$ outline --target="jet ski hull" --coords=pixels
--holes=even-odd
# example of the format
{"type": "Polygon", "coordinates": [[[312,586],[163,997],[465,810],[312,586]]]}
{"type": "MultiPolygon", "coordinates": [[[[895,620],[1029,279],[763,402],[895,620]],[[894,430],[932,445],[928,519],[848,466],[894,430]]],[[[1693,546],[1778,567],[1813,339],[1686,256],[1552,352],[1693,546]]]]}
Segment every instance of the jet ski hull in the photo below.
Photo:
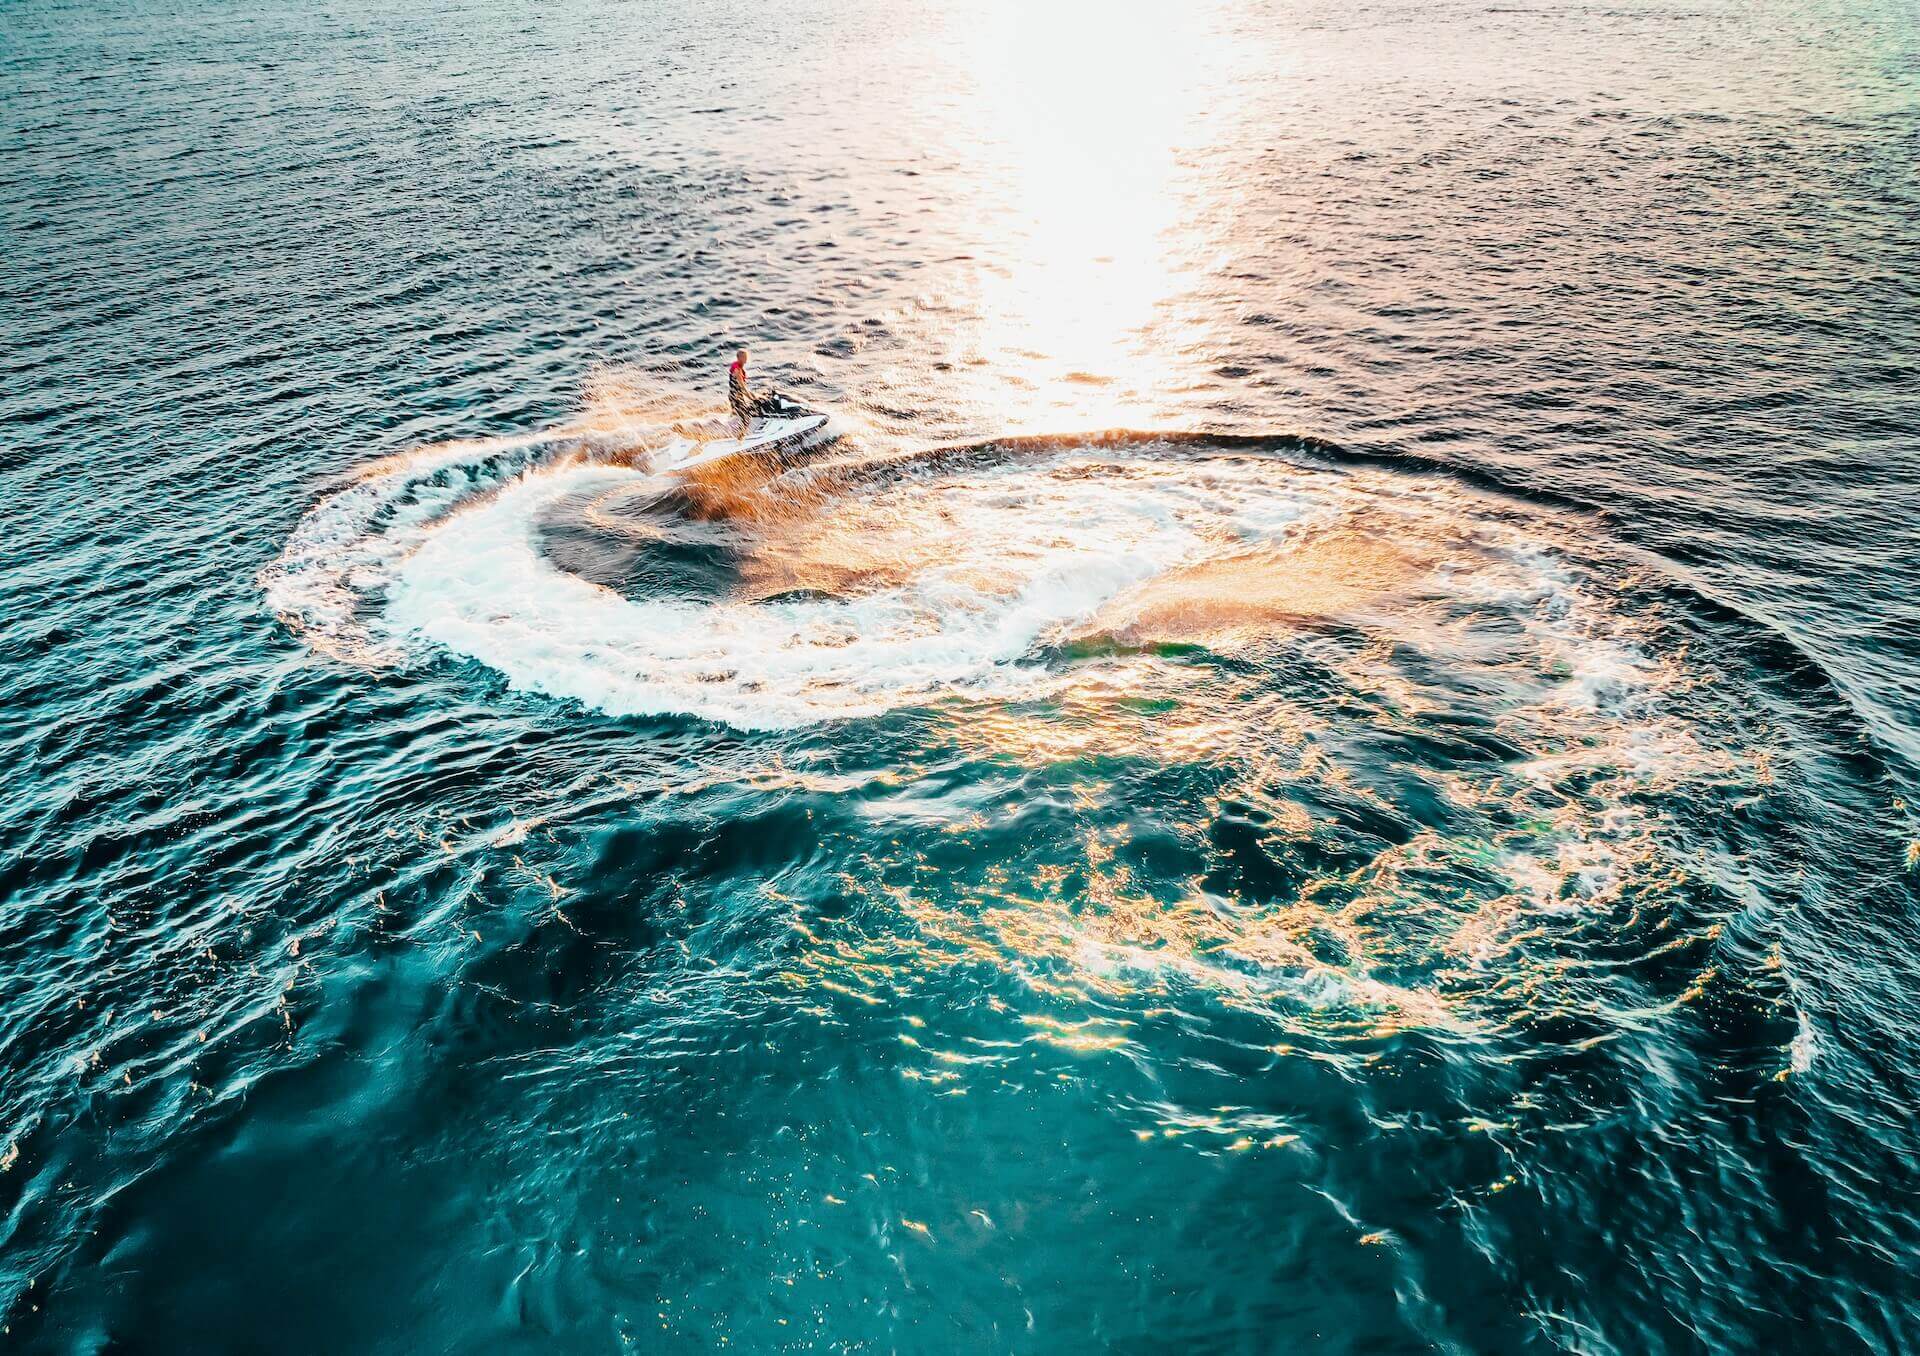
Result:
{"type": "Polygon", "coordinates": [[[734,457],[799,452],[832,442],[839,434],[829,428],[828,416],[777,396],[761,402],[762,413],[753,420],[746,437],[694,439],[661,451],[653,460],[654,471],[679,472],[734,457]]]}

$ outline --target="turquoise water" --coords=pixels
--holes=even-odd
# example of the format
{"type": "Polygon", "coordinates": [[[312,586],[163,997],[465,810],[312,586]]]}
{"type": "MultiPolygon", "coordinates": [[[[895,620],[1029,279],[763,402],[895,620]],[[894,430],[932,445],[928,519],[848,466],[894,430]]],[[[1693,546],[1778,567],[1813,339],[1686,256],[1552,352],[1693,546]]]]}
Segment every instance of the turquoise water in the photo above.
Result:
{"type": "Polygon", "coordinates": [[[11,4],[1,15],[0,746],[0,1325],[34,1351],[1893,1351],[1917,1350],[1920,632],[1916,17],[1906,4],[1022,6],[841,4],[362,8],[11,4]],[[674,485],[648,470],[720,412],[726,355],[743,342],[759,377],[834,415],[832,447],[674,485]]]}

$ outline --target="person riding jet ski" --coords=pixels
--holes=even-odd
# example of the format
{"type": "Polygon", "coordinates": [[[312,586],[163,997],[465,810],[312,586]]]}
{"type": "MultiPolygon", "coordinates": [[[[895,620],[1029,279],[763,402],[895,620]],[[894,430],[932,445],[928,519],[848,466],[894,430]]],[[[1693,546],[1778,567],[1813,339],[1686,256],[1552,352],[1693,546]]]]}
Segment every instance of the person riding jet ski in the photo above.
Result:
{"type": "Polygon", "coordinates": [[[749,351],[744,347],[737,350],[735,359],[728,371],[729,404],[739,427],[739,436],[743,441],[747,436],[751,419],[757,412],[756,405],[749,386],[746,368],[749,351]]]}
{"type": "Polygon", "coordinates": [[[728,370],[728,403],[738,427],[738,436],[743,443],[750,434],[752,421],[757,418],[804,415],[811,412],[776,391],[757,396],[750,388],[746,368],[749,350],[740,348],[728,370]]]}

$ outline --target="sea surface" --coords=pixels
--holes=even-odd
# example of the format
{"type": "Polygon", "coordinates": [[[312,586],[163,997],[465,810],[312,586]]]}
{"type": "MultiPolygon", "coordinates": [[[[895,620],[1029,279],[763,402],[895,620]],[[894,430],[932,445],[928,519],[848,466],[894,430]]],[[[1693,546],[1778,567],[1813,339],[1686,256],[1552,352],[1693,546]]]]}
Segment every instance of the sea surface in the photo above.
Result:
{"type": "Polygon", "coordinates": [[[0,1348],[36,1352],[1767,1352],[1920,1352],[1920,13],[1909,0],[1028,2],[1020,0],[8,3],[0,24],[0,1348]],[[678,477],[658,469],[714,435],[735,345],[759,382],[830,414],[833,443],[678,477]]]}

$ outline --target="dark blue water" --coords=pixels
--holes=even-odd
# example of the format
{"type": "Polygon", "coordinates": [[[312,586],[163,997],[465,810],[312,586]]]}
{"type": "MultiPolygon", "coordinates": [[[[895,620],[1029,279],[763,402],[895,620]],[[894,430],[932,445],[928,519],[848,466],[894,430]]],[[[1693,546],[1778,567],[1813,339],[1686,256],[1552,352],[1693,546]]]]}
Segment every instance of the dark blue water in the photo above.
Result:
{"type": "Polygon", "coordinates": [[[846,4],[341,7],[15,3],[0,11],[0,751],[0,1326],[32,1351],[1903,1351],[1920,1349],[1920,823],[1920,362],[1919,26],[1911,4],[1023,6],[846,4]],[[832,448],[674,481],[652,470],[705,434],[735,344],[751,345],[756,376],[834,414],[832,448]]]}

